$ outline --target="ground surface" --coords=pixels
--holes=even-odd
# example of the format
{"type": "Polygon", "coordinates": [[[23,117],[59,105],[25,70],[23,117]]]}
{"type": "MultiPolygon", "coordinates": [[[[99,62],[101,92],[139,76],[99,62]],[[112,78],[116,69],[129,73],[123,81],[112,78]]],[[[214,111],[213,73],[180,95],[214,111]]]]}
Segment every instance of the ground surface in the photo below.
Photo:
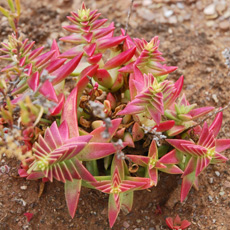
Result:
{"type": "MultiPolygon", "coordinates": [[[[230,4],[229,0],[223,1],[206,0],[166,1],[136,0],[130,22],[129,33],[133,36],[149,40],[156,35],[160,36],[161,44],[160,49],[164,54],[168,65],[178,65],[178,70],[170,77],[176,79],[181,75],[185,76],[184,90],[190,103],[196,103],[200,106],[210,105],[223,108],[230,100],[230,79],[229,72],[224,63],[222,52],[226,47],[230,47],[230,4]],[[218,3],[215,11],[209,5],[213,3],[218,3]],[[220,2],[224,3],[220,7],[220,2]]],[[[200,191],[192,190],[184,204],[179,202],[180,185],[181,181],[180,177],[161,174],[159,186],[148,191],[135,192],[133,211],[127,215],[121,213],[113,229],[118,230],[122,229],[151,230],[167,229],[165,222],[165,217],[178,215],[192,222],[191,229],[207,229],[230,230],[230,171],[229,164],[210,166],[200,177],[200,191]]],[[[83,189],[82,192],[76,217],[72,220],[68,214],[63,191],[63,184],[56,182],[46,184],[44,192],[39,199],[38,194],[40,181],[27,181],[21,178],[15,178],[20,163],[13,160],[2,159],[0,166],[7,164],[10,168],[10,172],[0,176],[0,230],[30,229],[34,230],[41,229],[49,230],[78,229],[100,230],[109,229],[107,217],[107,202],[108,196],[93,190],[83,189]],[[29,224],[26,220],[24,212],[30,212],[35,215],[29,224]]],[[[52,39],[58,39],[66,33],[60,27],[67,23],[66,16],[73,10],[77,10],[80,6],[80,0],[21,0],[24,9],[21,21],[22,32],[40,44],[50,45],[52,39]]],[[[103,0],[99,1],[85,0],[86,5],[92,9],[99,9],[103,16],[115,21],[115,26],[124,28],[130,1],[118,0],[103,0]]],[[[224,113],[224,120],[220,137],[230,138],[230,113],[228,108],[224,113]]],[[[9,32],[5,18],[0,17],[0,37],[2,41],[9,32]]],[[[230,152],[225,152],[225,156],[230,157],[230,152]]]]}

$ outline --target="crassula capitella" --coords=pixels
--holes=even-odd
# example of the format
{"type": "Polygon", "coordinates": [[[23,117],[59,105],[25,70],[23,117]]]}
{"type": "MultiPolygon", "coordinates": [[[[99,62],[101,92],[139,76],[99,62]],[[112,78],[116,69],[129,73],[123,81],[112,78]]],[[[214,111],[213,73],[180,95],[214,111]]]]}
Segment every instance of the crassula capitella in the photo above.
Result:
{"type": "Polygon", "coordinates": [[[59,40],[72,44],[72,48],[61,53],[55,39],[49,51],[44,51],[44,46],[33,49],[34,43],[20,34],[19,17],[21,13],[19,1],[8,0],[9,9],[0,8],[13,30],[13,34],[8,36],[8,42],[2,43],[0,59],[10,62],[1,70],[0,87],[1,104],[0,135],[1,154],[18,157],[21,161],[20,176],[32,180],[41,179],[45,182],[59,181],[64,182],[66,202],[71,218],[75,215],[82,186],[99,190],[109,196],[108,212],[110,227],[114,225],[120,210],[131,211],[133,202],[134,191],[157,187],[159,172],[174,174],[180,174],[182,178],[181,195],[181,202],[185,199],[192,186],[198,189],[198,177],[210,164],[223,163],[228,159],[220,153],[230,147],[230,139],[217,139],[222,123],[222,112],[218,111],[216,117],[211,125],[198,123],[197,119],[213,111],[214,107],[207,107],[197,108],[195,104],[190,105],[182,91],[184,76],[179,77],[175,83],[167,77],[178,68],[166,65],[159,48],[159,40],[157,36],[152,38],[148,43],[145,39],[131,38],[123,28],[118,36],[113,35],[115,28],[113,23],[106,26],[107,19],[101,19],[101,14],[96,10],[87,9],[83,3],[80,9],[68,16],[70,24],[63,27],[69,34],[59,40]],[[148,148],[147,152],[140,150],[136,155],[133,150],[137,143],[148,148]],[[72,86],[70,90],[66,83],[71,81],[72,86]]]}

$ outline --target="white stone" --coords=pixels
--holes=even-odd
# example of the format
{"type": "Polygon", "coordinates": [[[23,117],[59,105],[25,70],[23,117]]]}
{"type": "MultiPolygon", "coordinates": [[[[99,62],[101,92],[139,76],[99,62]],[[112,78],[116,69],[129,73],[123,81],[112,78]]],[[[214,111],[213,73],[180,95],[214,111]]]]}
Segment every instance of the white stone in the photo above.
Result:
{"type": "Polygon", "coordinates": [[[168,18],[173,15],[174,11],[172,10],[166,10],[164,11],[164,15],[167,19],[168,18]]]}
{"type": "Polygon", "coordinates": [[[27,186],[25,185],[23,186],[21,186],[20,189],[22,190],[26,190],[27,188],[27,186]]]}
{"type": "Polygon", "coordinates": [[[142,6],[143,5],[144,6],[148,6],[152,4],[152,0],[143,0],[142,6]]]}
{"type": "Polygon", "coordinates": [[[184,9],[184,4],[180,2],[179,2],[176,4],[179,9],[184,9]]]}
{"type": "Polygon", "coordinates": [[[212,4],[208,5],[206,8],[205,6],[204,13],[204,14],[208,16],[213,15],[216,13],[215,6],[215,4],[212,4]]]}

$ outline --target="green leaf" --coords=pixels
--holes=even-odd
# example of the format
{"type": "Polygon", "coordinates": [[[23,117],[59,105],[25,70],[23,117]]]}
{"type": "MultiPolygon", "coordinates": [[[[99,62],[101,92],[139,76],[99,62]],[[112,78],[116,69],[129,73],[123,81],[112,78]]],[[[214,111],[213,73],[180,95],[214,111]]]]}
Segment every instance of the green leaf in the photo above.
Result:
{"type": "Polygon", "coordinates": [[[110,227],[111,229],[114,224],[120,211],[120,200],[118,195],[118,199],[115,199],[115,195],[114,194],[110,194],[109,197],[109,203],[108,207],[109,219],[110,227]]]}
{"type": "Polygon", "coordinates": [[[15,24],[13,18],[12,17],[8,17],[9,24],[14,31],[16,30],[15,24]]]}
{"type": "Polygon", "coordinates": [[[112,155],[110,155],[104,158],[104,166],[106,170],[107,170],[112,161],[112,155]]]}
{"type": "Polygon", "coordinates": [[[7,101],[7,103],[6,101],[8,108],[8,109],[11,115],[13,112],[13,106],[12,106],[10,98],[8,96],[7,101]]]}
{"type": "Polygon", "coordinates": [[[131,211],[133,203],[134,192],[132,191],[128,191],[121,194],[121,208],[124,213],[127,214],[131,211]]]}
{"type": "Polygon", "coordinates": [[[9,11],[0,6],[0,12],[5,16],[8,18],[9,16],[9,11]]]}
{"type": "Polygon", "coordinates": [[[16,7],[18,16],[20,15],[21,11],[21,9],[20,0],[15,0],[16,7]]]}
{"type": "Polygon", "coordinates": [[[43,114],[44,110],[45,109],[41,106],[37,106],[40,108],[38,115],[37,113],[37,117],[33,125],[35,127],[39,122],[43,114]]]}
{"type": "Polygon", "coordinates": [[[0,89],[6,89],[7,87],[6,83],[4,79],[1,79],[0,82],[0,89]]]}
{"type": "Polygon", "coordinates": [[[86,162],[86,167],[90,173],[94,176],[99,176],[99,172],[97,164],[97,161],[95,160],[91,161],[86,162]]]}
{"type": "Polygon", "coordinates": [[[13,13],[15,12],[15,8],[14,5],[13,0],[7,0],[8,2],[8,4],[10,8],[13,13]]]}

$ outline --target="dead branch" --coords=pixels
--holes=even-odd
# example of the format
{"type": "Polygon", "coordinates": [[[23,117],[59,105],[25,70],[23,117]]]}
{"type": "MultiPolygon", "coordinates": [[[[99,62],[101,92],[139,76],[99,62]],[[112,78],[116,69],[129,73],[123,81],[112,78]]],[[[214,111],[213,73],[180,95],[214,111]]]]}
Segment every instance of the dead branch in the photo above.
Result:
{"type": "Polygon", "coordinates": [[[131,1],[128,13],[126,22],[125,31],[125,35],[126,35],[128,30],[130,17],[131,17],[133,6],[134,0],[131,0],[131,1]]]}

